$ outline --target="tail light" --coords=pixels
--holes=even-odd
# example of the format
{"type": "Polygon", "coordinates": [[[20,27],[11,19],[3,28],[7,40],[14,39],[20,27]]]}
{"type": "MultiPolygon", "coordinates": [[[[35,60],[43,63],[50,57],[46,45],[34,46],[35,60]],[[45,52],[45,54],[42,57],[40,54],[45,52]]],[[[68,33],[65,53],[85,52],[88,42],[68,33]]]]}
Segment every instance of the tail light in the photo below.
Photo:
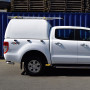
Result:
{"type": "Polygon", "coordinates": [[[4,54],[8,52],[9,47],[9,43],[8,42],[4,42],[3,45],[4,50],[4,54]]]}

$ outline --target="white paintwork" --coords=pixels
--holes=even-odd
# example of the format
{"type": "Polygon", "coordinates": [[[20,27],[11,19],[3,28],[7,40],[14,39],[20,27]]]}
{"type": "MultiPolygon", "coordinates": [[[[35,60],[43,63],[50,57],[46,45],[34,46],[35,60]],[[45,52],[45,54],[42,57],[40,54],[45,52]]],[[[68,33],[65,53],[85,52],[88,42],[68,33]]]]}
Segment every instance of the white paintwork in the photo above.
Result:
{"type": "Polygon", "coordinates": [[[64,40],[56,39],[55,36],[55,30],[58,29],[72,28],[74,28],[69,26],[69,27],[62,26],[64,27],[61,26],[56,27],[52,28],[51,33],[51,39],[50,37],[51,43],[51,59],[53,64],[77,64],[77,50],[78,52],[77,47],[77,41],[69,40],[64,40]],[[60,43],[58,45],[55,43],[60,43]]]}
{"type": "Polygon", "coordinates": [[[80,27],[66,26],[55,26],[57,27],[53,27],[51,31],[50,39],[50,43],[51,47],[50,48],[51,52],[50,50],[51,54],[51,59],[53,64],[90,64],[90,42],[88,41],[78,41],[68,40],[64,40],[56,39],[55,36],[55,30],[58,29],[78,29],[76,30],[81,29],[86,30],[90,30],[90,28],[80,27]],[[83,47],[81,45],[81,44],[84,44],[89,46],[83,47]],[[59,46],[54,43],[59,43],[63,45],[59,45],[59,46]]]}
{"type": "Polygon", "coordinates": [[[78,63],[81,64],[90,64],[90,41],[78,41],[78,63]],[[82,44],[85,44],[83,47],[82,44]]]}
{"type": "Polygon", "coordinates": [[[9,49],[7,53],[5,54],[4,55],[4,56],[6,60],[6,61],[21,62],[23,55],[27,52],[32,50],[36,50],[42,52],[46,57],[48,61],[48,63],[52,64],[51,63],[50,57],[49,42],[49,34],[51,26],[48,22],[48,21],[40,19],[12,19],[9,23],[7,27],[5,35],[5,40],[3,40],[9,42],[9,49]],[[14,40],[16,40],[21,44],[17,45],[19,44],[11,44],[15,42],[14,40]],[[29,40],[30,40],[30,42],[26,41],[29,40]],[[40,41],[43,40],[43,42],[40,41]]]}
{"type": "Polygon", "coordinates": [[[10,43],[14,42],[14,39],[6,39],[4,40],[9,42],[9,49],[8,53],[4,54],[4,56],[7,61],[20,62],[21,62],[21,60],[24,54],[29,51],[34,50],[36,50],[42,52],[46,57],[48,61],[48,63],[52,64],[51,63],[50,57],[49,46],[49,40],[44,40],[44,43],[43,43],[39,40],[30,39],[31,41],[31,43],[26,41],[28,40],[26,39],[17,39],[18,42],[20,42],[20,45],[14,45],[10,43]]]}
{"type": "Polygon", "coordinates": [[[77,62],[77,41],[67,40],[53,39],[52,43],[52,47],[51,51],[52,49],[51,53],[52,57],[51,56],[52,63],[54,63],[58,64],[59,63],[64,64],[68,63],[66,64],[76,64],[77,62]],[[56,45],[56,43],[60,43],[62,45],[56,45]]]}
{"type": "Polygon", "coordinates": [[[10,43],[14,42],[14,39],[6,39],[4,40],[9,42],[9,51],[5,54],[4,55],[4,56],[7,61],[20,62],[21,62],[21,60],[24,54],[29,51],[34,50],[36,50],[42,52],[46,57],[48,61],[48,63],[52,64],[51,63],[50,57],[49,46],[49,40],[43,40],[44,42],[43,43],[39,40],[30,39],[31,41],[31,43],[26,41],[28,40],[26,39],[17,39],[18,43],[19,42],[21,43],[18,45],[14,45],[10,43]]]}
{"type": "Polygon", "coordinates": [[[7,38],[10,39],[8,38],[12,39],[10,38],[14,39],[12,38],[17,39],[28,39],[26,38],[35,39],[48,39],[49,35],[49,31],[51,26],[50,25],[46,20],[40,19],[12,19],[9,23],[6,30],[5,39],[7,38]]]}
{"type": "Polygon", "coordinates": [[[4,56],[6,60],[6,61],[21,62],[22,58],[25,53],[29,51],[36,50],[42,52],[46,57],[49,65],[50,64],[82,64],[86,64],[90,63],[90,58],[89,54],[90,54],[89,42],[82,42],[70,40],[64,40],[56,39],[55,36],[55,29],[81,29],[90,30],[90,28],[79,27],[67,26],[56,26],[51,29],[51,33],[50,30],[51,26],[50,25],[46,20],[30,19],[12,19],[8,25],[7,30],[6,28],[5,38],[4,42],[5,41],[9,42],[9,50],[4,56]],[[88,45],[89,47],[87,48],[79,46],[83,43],[84,43],[88,45]],[[15,39],[21,44],[12,44],[12,41],[13,43],[15,39]],[[62,43],[61,44],[61,45],[59,44],[59,46],[54,43],[62,43]],[[30,42],[26,41],[29,40],[30,40],[30,42]],[[43,40],[43,42],[40,41],[43,40]]]}

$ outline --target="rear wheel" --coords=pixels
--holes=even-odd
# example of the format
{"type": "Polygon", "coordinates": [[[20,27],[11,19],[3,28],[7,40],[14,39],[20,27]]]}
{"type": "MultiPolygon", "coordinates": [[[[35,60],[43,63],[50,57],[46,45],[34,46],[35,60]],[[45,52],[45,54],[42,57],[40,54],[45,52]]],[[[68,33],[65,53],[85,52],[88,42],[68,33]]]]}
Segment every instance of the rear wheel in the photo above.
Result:
{"type": "Polygon", "coordinates": [[[42,74],[42,72],[44,68],[44,64],[43,64],[41,59],[43,59],[38,56],[32,56],[28,58],[27,62],[25,62],[25,66],[26,72],[30,75],[34,76],[42,74]]]}

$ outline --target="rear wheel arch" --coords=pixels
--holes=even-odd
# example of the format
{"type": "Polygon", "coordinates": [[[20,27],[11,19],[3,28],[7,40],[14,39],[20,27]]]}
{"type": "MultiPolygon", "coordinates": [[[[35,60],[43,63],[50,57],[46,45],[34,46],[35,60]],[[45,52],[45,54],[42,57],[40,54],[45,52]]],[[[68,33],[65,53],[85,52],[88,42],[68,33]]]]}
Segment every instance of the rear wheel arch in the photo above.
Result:
{"type": "Polygon", "coordinates": [[[28,59],[27,58],[31,56],[37,56],[42,57],[43,60],[41,62],[45,64],[49,63],[48,62],[46,56],[41,52],[37,50],[31,50],[33,51],[29,51],[24,54],[22,58],[21,62],[27,62],[28,59]]]}

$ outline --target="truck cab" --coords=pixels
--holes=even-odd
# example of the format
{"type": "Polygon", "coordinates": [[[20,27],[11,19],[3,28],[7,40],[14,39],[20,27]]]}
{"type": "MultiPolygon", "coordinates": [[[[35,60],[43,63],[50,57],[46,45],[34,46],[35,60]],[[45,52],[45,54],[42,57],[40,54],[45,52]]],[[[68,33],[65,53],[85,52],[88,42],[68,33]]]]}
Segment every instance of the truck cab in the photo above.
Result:
{"type": "Polygon", "coordinates": [[[51,31],[51,37],[50,35],[51,39],[50,37],[51,41],[51,51],[52,63],[55,64],[90,64],[90,54],[89,56],[90,50],[90,41],[89,43],[90,37],[90,29],[88,28],[82,27],[66,26],[55,26],[57,27],[53,27],[51,31]]]}
{"type": "Polygon", "coordinates": [[[47,20],[39,19],[12,19],[9,23],[6,30],[4,44],[4,56],[6,61],[9,62],[17,62],[22,64],[23,61],[24,63],[24,67],[25,71],[31,75],[37,75],[41,74],[44,70],[46,66],[50,66],[55,67],[59,66],[64,67],[68,66],[67,68],[71,66],[77,67],[75,66],[79,66],[78,67],[85,65],[83,66],[86,66],[90,64],[90,41],[90,28],[81,27],[69,26],[59,26],[51,27],[51,26],[47,20]]]}

